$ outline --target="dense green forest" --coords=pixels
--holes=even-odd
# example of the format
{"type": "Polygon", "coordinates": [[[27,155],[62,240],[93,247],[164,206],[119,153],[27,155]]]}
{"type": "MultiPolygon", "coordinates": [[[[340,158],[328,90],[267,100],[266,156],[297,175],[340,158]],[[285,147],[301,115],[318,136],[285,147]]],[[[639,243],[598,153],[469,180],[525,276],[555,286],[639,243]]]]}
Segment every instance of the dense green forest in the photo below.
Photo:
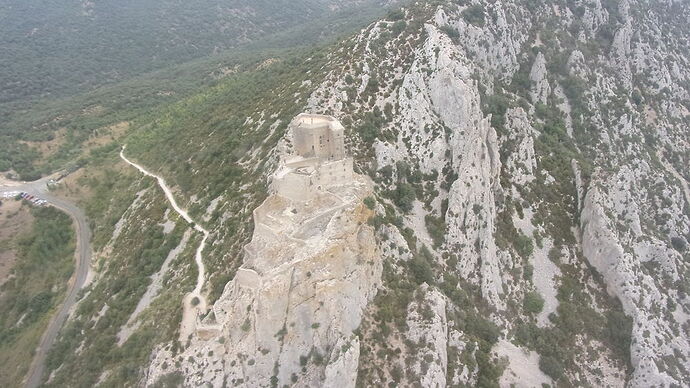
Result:
{"type": "Polygon", "coordinates": [[[56,307],[60,302],[66,289],[67,282],[73,271],[74,265],[74,236],[71,219],[65,214],[53,208],[33,208],[31,212],[35,221],[31,230],[24,235],[16,237],[17,261],[13,270],[13,277],[0,287],[0,386],[7,387],[18,386],[27,371],[35,349],[56,307]]]}
{"type": "Polygon", "coordinates": [[[57,2],[0,0],[0,86],[0,164],[0,172],[14,169],[23,180],[31,180],[79,159],[79,146],[96,129],[124,120],[129,120],[162,104],[179,100],[202,87],[216,84],[221,78],[238,71],[237,65],[283,54],[286,50],[323,43],[353,31],[385,12],[377,0],[358,2],[340,2],[325,0],[283,1],[205,0],[201,4],[170,1],[76,2],[57,2]],[[57,152],[44,159],[28,141],[51,141],[59,128],[66,130],[57,152]]]}
{"type": "MultiPolygon", "coordinates": [[[[192,2],[142,0],[106,1],[74,1],[2,0],[0,4],[1,19],[0,28],[0,64],[2,71],[0,103],[6,103],[27,97],[58,96],[119,80],[174,64],[209,55],[267,36],[276,31],[282,31],[316,22],[323,29],[327,28],[319,18],[329,19],[339,11],[348,11],[347,7],[332,11],[334,1],[322,0],[251,0],[207,0],[192,2]]],[[[294,37],[294,43],[318,39],[318,34],[305,34],[294,37]]]]}

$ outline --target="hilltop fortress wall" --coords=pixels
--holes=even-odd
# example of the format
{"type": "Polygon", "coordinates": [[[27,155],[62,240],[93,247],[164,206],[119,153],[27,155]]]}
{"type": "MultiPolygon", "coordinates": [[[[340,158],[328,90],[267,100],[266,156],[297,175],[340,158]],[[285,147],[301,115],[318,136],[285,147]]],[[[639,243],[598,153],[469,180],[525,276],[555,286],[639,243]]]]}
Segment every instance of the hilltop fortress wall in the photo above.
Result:
{"type": "Polygon", "coordinates": [[[325,190],[329,187],[350,183],[353,179],[353,163],[352,158],[346,157],[344,149],[344,129],[340,122],[331,116],[308,114],[300,114],[289,125],[293,141],[293,150],[292,154],[285,156],[273,177],[272,189],[276,194],[289,199],[299,201],[306,201],[313,197],[317,191],[325,190]]]}

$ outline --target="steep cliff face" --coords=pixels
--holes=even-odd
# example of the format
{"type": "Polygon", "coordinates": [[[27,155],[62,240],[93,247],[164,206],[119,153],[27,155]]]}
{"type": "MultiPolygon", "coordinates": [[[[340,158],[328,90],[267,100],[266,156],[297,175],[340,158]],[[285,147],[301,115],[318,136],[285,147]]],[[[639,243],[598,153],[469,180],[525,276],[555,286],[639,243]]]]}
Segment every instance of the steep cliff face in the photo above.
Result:
{"type": "Polygon", "coordinates": [[[359,335],[363,343],[358,383],[365,384],[424,380],[424,386],[494,382],[540,370],[547,374],[542,382],[620,386],[683,385],[689,372],[690,304],[687,292],[689,222],[688,164],[689,86],[687,8],[676,2],[594,1],[530,3],[515,1],[413,6],[369,27],[332,56],[335,68],[310,98],[309,108],[341,117],[353,128],[352,148],[359,154],[359,168],[374,177],[378,203],[377,234],[385,258],[384,287],[366,315],[359,335]],[[391,313],[384,305],[392,301],[406,307],[407,313],[391,313]],[[430,332],[421,338],[417,333],[423,324],[430,332]],[[499,358],[509,357],[509,367],[502,368],[499,358]],[[515,365],[516,349],[526,352],[515,365]]]}
{"type": "MultiPolygon", "coordinates": [[[[408,386],[572,385],[577,386],[684,386],[690,373],[690,301],[688,295],[690,220],[689,170],[690,78],[687,22],[690,10],[678,2],[592,0],[536,1],[477,1],[419,2],[369,26],[356,36],[339,43],[323,63],[306,72],[313,79],[295,81],[278,96],[303,104],[306,89],[314,91],[305,103],[307,112],[335,115],[345,125],[348,150],[354,154],[356,179],[335,191],[322,192],[305,205],[273,195],[254,211],[254,235],[244,251],[244,263],[186,343],[159,347],[145,380],[149,384],[179,374],[188,385],[309,386],[408,386]]],[[[247,118],[244,122],[266,129],[273,142],[284,126],[278,103],[262,106],[260,120],[247,118]]],[[[257,146],[243,162],[247,167],[273,165],[286,150],[284,142],[273,154],[257,146]]],[[[219,226],[218,240],[230,238],[219,226]]],[[[267,137],[262,146],[273,148],[267,137]]]]}
{"type": "Polygon", "coordinates": [[[276,194],[269,196],[254,212],[254,233],[251,241],[245,248],[244,263],[207,314],[198,318],[195,332],[189,337],[182,352],[170,346],[158,350],[147,377],[147,384],[152,384],[169,374],[182,373],[186,385],[199,386],[209,382],[214,386],[237,385],[262,387],[291,385],[310,386],[354,386],[359,360],[359,340],[352,332],[359,326],[364,308],[376,293],[381,281],[381,261],[372,227],[366,223],[373,213],[362,201],[373,192],[368,178],[356,174],[351,182],[344,181],[315,193],[310,200],[291,200],[276,194]]]}

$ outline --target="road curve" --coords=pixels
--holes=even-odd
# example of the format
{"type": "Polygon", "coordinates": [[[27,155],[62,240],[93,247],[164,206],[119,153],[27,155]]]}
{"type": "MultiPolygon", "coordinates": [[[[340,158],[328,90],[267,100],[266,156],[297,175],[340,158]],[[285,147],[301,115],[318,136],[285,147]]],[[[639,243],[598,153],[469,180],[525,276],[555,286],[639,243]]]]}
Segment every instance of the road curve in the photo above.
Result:
{"type": "Polygon", "coordinates": [[[49,323],[48,327],[42,336],[27,374],[26,387],[31,388],[37,387],[41,384],[45,370],[45,361],[49,350],[57,339],[58,334],[68,317],[70,310],[76,302],[78,292],[86,282],[92,256],[91,243],[92,234],[84,212],[72,202],[57,197],[49,193],[46,184],[49,178],[44,178],[38,181],[25,183],[13,182],[0,187],[0,193],[15,191],[21,191],[26,192],[36,197],[46,200],[49,204],[66,213],[72,218],[76,231],[76,249],[75,254],[76,262],[75,271],[68,284],[67,296],[49,323]]]}

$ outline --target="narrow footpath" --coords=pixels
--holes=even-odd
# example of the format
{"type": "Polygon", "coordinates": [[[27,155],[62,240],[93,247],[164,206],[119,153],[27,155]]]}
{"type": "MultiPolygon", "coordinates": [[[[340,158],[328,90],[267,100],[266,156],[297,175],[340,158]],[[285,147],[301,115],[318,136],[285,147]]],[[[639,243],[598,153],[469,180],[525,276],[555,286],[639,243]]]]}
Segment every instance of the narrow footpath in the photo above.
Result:
{"type": "Polygon", "coordinates": [[[180,339],[185,340],[188,335],[192,332],[196,323],[196,318],[199,313],[207,310],[206,302],[201,292],[205,281],[205,268],[202,254],[207,242],[210,233],[190,217],[187,211],[180,206],[175,199],[171,190],[163,178],[150,172],[140,165],[130,160],[124,155],[125,147],[123,147],[120,152],[120,156],[125,162],[134,167],[147,176],[155,178],[163,191],[168,201],[176,212],[196,230],[202,233],[203,237],[195,253],[195,260],[198,270],[197,282],[193,291],[185,297],[183,302],[184,308],[180,339]]]}

